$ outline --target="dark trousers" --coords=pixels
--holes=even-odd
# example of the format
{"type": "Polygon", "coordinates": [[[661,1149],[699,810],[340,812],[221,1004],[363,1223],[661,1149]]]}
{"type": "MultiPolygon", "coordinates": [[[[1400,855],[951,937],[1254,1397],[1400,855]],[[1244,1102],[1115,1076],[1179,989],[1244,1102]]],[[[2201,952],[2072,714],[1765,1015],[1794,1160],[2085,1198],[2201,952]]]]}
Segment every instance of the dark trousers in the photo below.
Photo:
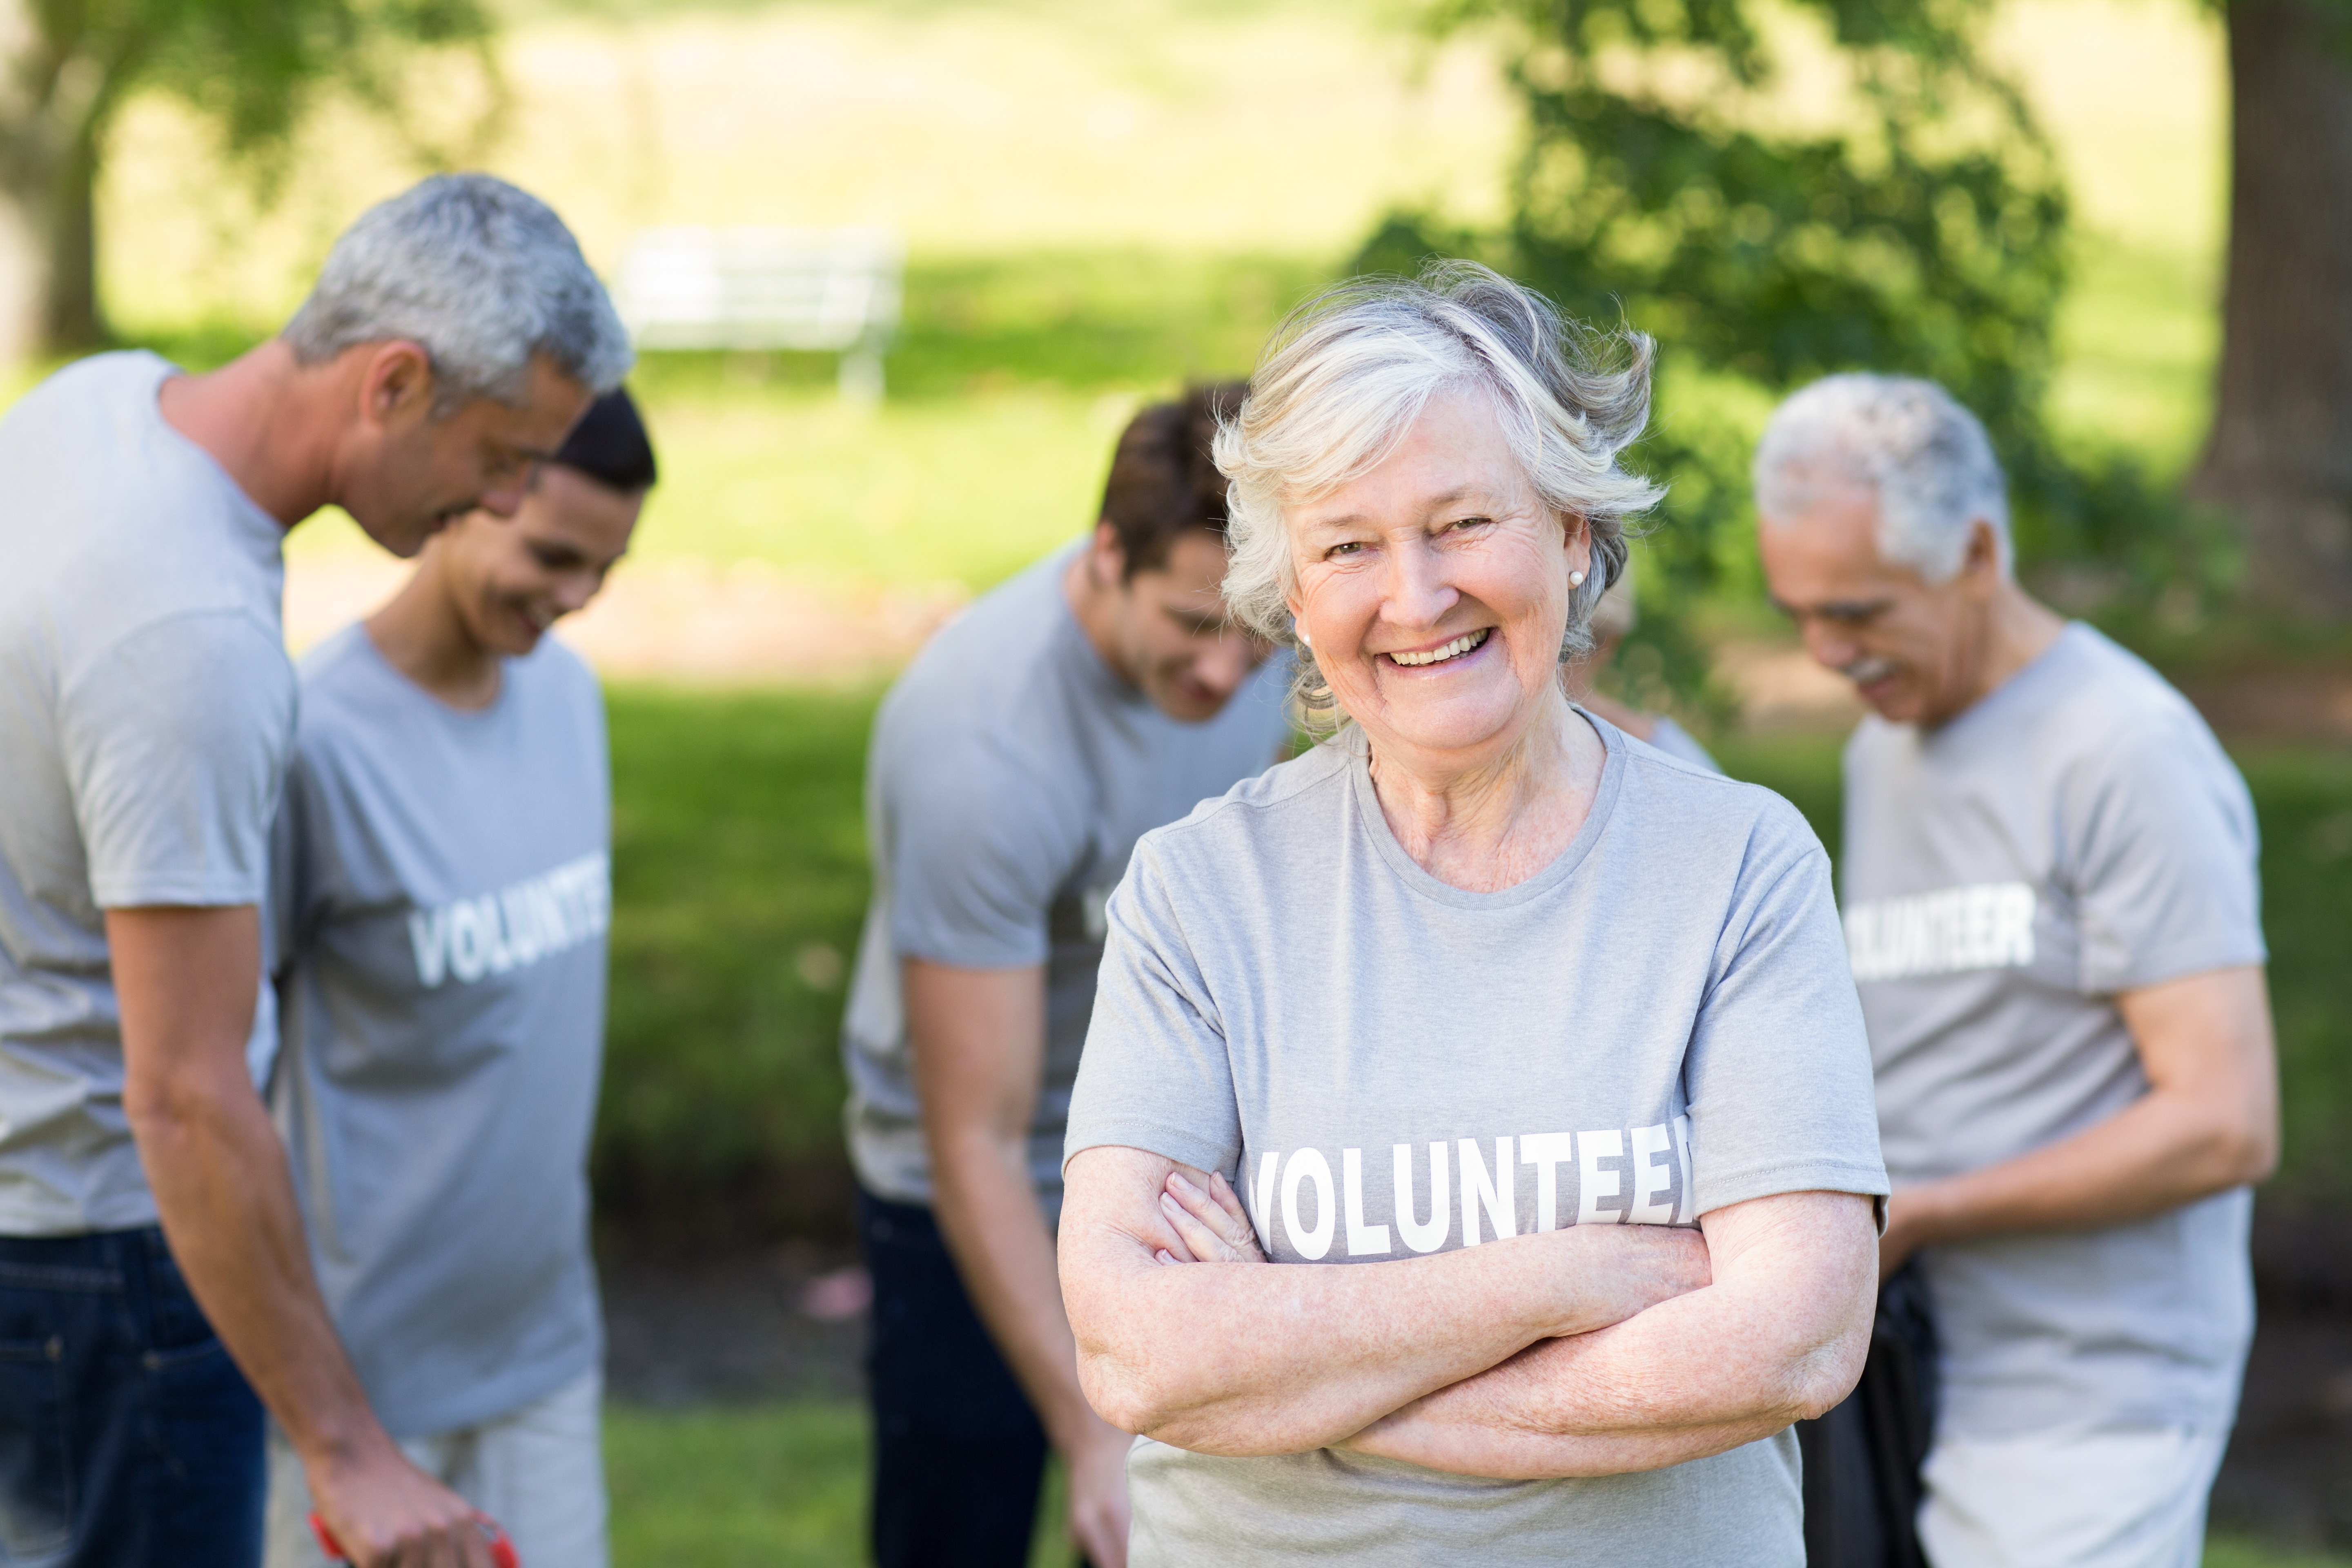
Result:
{"type": "Polygon", "coordinates": [[[1915,1259],[1897,1270],[1881,1289],[1867,1360],[1859,1383],[1848,1398],[1819,1419],[1796,1424],[1801,1465],[1808,1568],[1926,1568],[1915,1525],[1923,1490],[1919,1474],[1933,1436],[1937,1398],[1936,1331],[1924,1277],[1915,1259]]]}
{"type": "Polygon", "coordinates": [[[252,1568],[260,1562],[266,1479],[263,1409],[187,1290],[158,1228],[49,1238],[0,1237],[0,1564],[75,1568],[252,1568]]]}
{"type": "Polygon", "coordinates": [[[873,1331],[868,1366],[875,1435],[872,1526],[873,1551],[879,1568],[1022,1568],[1027,1563],[1047,1447],[1044,1428],[971,1305],[929,1209],[883,1201],[861,1191],[858,1219],[874,1285],[873,1331]]]}

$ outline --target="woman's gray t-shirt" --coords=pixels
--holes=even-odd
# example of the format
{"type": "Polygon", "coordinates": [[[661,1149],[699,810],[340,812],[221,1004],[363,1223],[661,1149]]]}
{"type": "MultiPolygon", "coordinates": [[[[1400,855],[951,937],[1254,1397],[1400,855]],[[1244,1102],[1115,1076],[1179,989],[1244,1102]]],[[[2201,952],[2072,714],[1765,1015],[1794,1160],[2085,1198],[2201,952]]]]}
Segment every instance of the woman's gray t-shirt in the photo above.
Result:
{"type": "MultiPolygon", "coordinates": [[[[1668,758],[1596,721],[1609,753],[1591,816],[1570,847],[1535,878],[1499,893],[1465,892],[1424,872],[1393,838],[1353,733],[1244,784],[1144,839],[1108,908],[1109,936],[1093,1020],[1071,1108],[1067,1148],[1136,1146],[1233,1178],[1275,1262],[1374,1263],[1578,1222],[1692,1225],[1700,1214],[1755,1197],[1807,1189],[1885,1194],[1862,1021],[1843,950],[1826,856],[1800,816],[1778,796],[1668,758]]],[[[1460,1477],[1336,1451],[1244,1459],[1202,1456],[1139,1438],[1131,1456],[1134,1563],[1559,1563],[1650,1564],[1666,1542],[1686,1562],[1800,1564],[1803,1555],[1795,1444],[1788,1434],[1660,1471],[1587,1479],[1507,1481],[1460,1477]]]]}

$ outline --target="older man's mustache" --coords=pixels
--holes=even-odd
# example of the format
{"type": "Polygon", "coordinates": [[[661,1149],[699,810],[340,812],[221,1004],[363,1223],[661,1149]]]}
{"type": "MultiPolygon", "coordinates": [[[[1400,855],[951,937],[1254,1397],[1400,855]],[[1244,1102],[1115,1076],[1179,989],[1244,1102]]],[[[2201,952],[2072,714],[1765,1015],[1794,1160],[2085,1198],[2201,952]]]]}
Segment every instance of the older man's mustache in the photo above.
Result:
{"type": "Polygon", "coordinates": [[[1885,679],[1895,673],[1898,667],[1894,660],[1884,658],[1865,658],[1837,668],[1837,672],[1858,686],[1866,686],[1885,679]]]}

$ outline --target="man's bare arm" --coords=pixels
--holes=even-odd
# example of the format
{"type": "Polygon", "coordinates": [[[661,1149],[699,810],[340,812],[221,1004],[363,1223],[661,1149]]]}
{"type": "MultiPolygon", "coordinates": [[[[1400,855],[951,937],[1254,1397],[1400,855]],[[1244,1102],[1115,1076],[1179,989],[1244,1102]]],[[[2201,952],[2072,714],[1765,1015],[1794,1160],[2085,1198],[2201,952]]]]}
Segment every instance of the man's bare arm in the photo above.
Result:
{"type": "Polygon", "coordinates": [[[301,1457],[321,1513],[362,1568],[489,1567],[469,1504],[410,1465],[375,1418],[320,1298],[283,1150],[252,1084],[246,1057],[260,972],[258,916],[252,907],[108,910],[107,931],[122,1022],[126,1112],[175,1260],[215,1331],[301,1457]]]}
{"type": "Polygon", "coordinates": [[[1757,1199],[1702,1215],[1714,1275],[1708,1287],[1667,1300],[1611,1328],[1539,1343],[1491,1371],[1437,1392],[1367,1429],[1346,1447],[1455,1473],[1519,1479],[1617,1474],[1661,1468],[1728,1450],[1825,1411],[1845,1396],[1860,1374],[1874,1307],[1875,1223],[1871,1199],[1854,1194],[1810,1191],[1757,1199]]]}
{"type": "Polygon", "coordinates": [[[935,1215],[976,1309],[1072,1473],[1072,1531],[1089,1560],[1107,1568],[1124,1564],[1129,1514],[1123,1470],[1128,1437],[1101,1421],[1087,1405],[1077,1381],[1076,1352],[1057,1279],[1054,1244],[1035,1194],[1030,1166],[1029,1134],[1045,1051],[1045,984],[1042,966],[1001,970],[961,969],[909,959],[903,964],[908,1026],[933,1181],[935,1215]]]}
{"type": "Polygon", "coordinates": [[[2117,1002],[2150,1082],[2149,1091],[2109,1119],[2029,1154],[1897,1193],[1891,1203],[1881,1267],[1889,1273],[1918,1247],[1990,1234],[2083,1230],[2129,1223],[2267,1176],[2276,1164],[2279,1144],[2277,1073],[2264,970],[2251,965],[2203,973],[2123,994],[2117,1002]]]}
{"type": "Polygon", "coordinates": [[[1080,1373],[1094,1405],[1118,1426],[1194,1451],[1236,1456],[1299,1452],[1335,1444],[1412,1401],[1497,1365],[1541,1338],[1597,1329],[1706,1282],[1706,1246],[1693,1233],[1650,1226],[1586,1226],[1495,1241],[1423,1258],[1370,1264],[1264,1264],[1229,1185],[1140,1149],[1104,1147],[1083,1151],[1069,1163],[1063,1233],[1063,1287],[1078,1342],[1080,1373]],[[1207,1238],[1167,1205],[1187,1192],[1195,1213],[1223,1234],[1207,1238]]]}

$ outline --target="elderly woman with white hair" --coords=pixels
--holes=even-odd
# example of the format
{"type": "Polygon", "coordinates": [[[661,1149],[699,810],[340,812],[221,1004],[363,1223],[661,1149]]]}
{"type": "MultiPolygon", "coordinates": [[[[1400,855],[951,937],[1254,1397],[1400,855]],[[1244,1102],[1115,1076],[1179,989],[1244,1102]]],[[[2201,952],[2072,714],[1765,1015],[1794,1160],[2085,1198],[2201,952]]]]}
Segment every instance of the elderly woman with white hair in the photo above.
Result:
{"type": "Polygon", "coordinates": [[[1794,1421],[1834,1405],[1859,1372],[1875,1280],[1874,1200],[1884,1192],[1864,1037],[1820,845],[1785,802],[1640,746],[1568,701],[1559,673],[1624,553],[1623,523],[1658,494],[1618,462],[1645,420],[1651,343],[1566,324],[1542,300],[1483,268],[1450,263],[1420,281],[1356,281],[1305,307],[1276,340],[1215,451],[1232,483],[1231,605],[1244,624],[1298,650],[1306,696],[1335,721],[1323,743],[1144,838],[1112,900],[1098,999],[1070,1115],[1060,1271],[1089,1400],[1140,1439],[1130,1453],[1134,1563],[1802,1563],[1794,1421]]]}

